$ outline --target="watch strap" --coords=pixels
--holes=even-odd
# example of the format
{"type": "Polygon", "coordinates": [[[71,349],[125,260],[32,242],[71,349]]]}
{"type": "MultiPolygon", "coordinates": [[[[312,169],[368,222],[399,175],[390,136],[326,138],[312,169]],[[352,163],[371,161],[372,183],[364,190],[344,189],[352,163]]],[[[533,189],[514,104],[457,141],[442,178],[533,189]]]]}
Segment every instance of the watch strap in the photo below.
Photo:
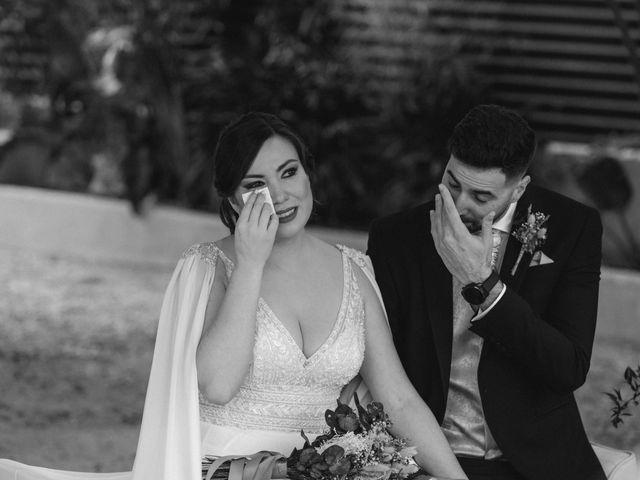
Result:
{"type": "Polygon", "coordinates": [[[482,289],[486,292],[485,299],[493,288],[498,282],[500,280],[500,276],[496,270],[492,270],[492,272],[488,278],[483,282],[480,285],[482,289]]]}

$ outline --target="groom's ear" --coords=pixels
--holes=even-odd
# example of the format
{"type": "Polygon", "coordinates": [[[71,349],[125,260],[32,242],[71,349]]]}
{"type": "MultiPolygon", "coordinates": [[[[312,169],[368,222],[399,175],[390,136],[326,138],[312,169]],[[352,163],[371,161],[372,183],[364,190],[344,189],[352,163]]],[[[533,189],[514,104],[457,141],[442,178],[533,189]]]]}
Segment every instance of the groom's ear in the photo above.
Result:
{"type": "Polygon", "coordinates": [[[531,180],[531,178],[529,175],[525,175],[519,180],[517,185],[512,195],[511,202],[517,202],[521,197],[524,193],[527,187],[531,180]]]}

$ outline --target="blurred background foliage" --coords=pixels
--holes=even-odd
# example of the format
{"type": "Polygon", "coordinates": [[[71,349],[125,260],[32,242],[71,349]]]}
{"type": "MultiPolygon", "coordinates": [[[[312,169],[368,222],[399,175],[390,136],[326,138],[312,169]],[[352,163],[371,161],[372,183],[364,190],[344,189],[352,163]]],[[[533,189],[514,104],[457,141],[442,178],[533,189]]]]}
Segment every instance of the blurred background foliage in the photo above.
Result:
{"type": "Polygon", "coordinates": [[[276,113],[303,135],[316,159],[315,195],[319,203],[314,223],[335,227],[366,228],[371,219],[430,198],[447,159],[446,140],[453,126],[470,107],[483,101],[486,85],[468,56],[458,55],[462,43],[423,50],[415,62],[414,73],[399,90],[383,91],[356,70],[342,45],[340,22],[331,11],[331,2],[294,0],[288,2],[211,0],[6,0],[0,8],[0,28],[4,33],[1,55],[0,129],[12,134],[0,148],[0,182],[38,186],[127,198],[136,212],[143,213],[152,200],[215,212],[219,201],[212,189],[211,157],[220,129],[237,115],[250,109],[276,113]]]}

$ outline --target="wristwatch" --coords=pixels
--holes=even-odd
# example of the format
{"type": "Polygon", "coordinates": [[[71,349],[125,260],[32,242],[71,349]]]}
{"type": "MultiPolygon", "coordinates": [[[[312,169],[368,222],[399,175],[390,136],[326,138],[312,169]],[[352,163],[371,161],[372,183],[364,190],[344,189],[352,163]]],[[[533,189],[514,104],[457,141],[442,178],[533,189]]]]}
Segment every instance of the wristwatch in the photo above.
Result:
{"type": "Polygon", "coordinates": [[[478,283],[471,283],[463,287],[461,291],[462,297],[470,304],[475,306],[480,305],[486,300],[491,290],[500,279],[499,274],[493,269],[491,274],[484,282],[478,283]]]}

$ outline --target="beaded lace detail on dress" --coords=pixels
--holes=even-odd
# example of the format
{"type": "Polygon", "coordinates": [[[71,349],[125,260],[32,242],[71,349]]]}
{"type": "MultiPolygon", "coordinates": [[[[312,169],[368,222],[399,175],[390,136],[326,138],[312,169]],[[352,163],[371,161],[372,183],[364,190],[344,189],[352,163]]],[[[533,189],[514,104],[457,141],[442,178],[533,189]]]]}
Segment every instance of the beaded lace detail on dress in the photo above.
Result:
{"type": "MultiPolygon", "coordinates": [[[[218,425],[250,429],[286,431],[304,431],[310,434],[319,434],[326,430],[324,415],[327,408],[333,409],[343,387],[359,372],[364,356],[365,342],[364,307],[351,258],[358,262],[356,252],[340,246],[343,262],[343,295],[341,305],[331,333],[315,353],[307,358],[288,331],[261,297],[258,302],[253,364],[239,391],[231,401],[224,405],[217,405],[209,402],[200,394],[200,420],[218,425]]],[[[188,250],[185,255],[195,254],[214,267],[219,257],[224,264],[228,279],[235,265],[213,242],[195,246],[188,250]]]]}

